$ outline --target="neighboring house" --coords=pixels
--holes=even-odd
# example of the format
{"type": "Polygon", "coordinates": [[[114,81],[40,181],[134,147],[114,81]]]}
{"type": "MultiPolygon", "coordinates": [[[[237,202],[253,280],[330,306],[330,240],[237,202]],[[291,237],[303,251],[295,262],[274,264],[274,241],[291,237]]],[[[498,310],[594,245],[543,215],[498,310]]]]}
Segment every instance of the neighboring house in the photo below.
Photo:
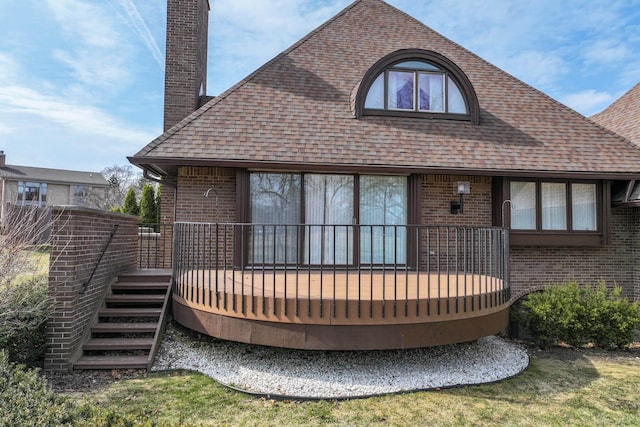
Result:
{"type": "Polygon", "coordinates": [[[0,196],[1,206],[0,219],[4,222],[8,207],[13,206],[45,207],[55,205],[59,206],[64,205],[94,207],[95,201],[106,191],[108,184],[100,172],[86,172],[43,168],[28,166],[11,165],[6,163],[6,154],[0,150],[0,196]]]}
{"type": "Polygon", "coordinates": [[[286,347],[344,349],[415,347],[470,340],[499,331],[506,326],[510,295],[568,280],[620,284],[629,297],[640,298],[638,250],[639,212],[633,207],[611,206],[612,190],[640,178],[640,150],[621,137],[598,126],[581,115],[522,82],[381,0],[358,0],[228,90],[213,99],[205,97],[207,0],[168,1],[165,133],[128,159],[163,184],[162,218],[175,223],[174,318],[189,327],[222,338],[286,347]]]}

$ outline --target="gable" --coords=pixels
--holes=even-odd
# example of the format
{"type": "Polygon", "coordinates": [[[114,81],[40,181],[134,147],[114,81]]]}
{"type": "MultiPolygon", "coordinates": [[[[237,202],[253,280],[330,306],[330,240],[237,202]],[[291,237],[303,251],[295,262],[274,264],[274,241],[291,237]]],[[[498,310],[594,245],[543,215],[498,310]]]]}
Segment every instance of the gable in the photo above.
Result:
{"type": "Polygon", "coordinates": [[[640,82],[631,89],[611,105],[601,112],[591,117],[593,121],[609,129],[626,138],[638,146],[640,146],[640,82]]]}
{"type": "Polygon", "coordinates": [[[209,102],[130,158],[133,163],[160,175],[170,173],[179,165],[237,166],[271,169],[348,170],[411,172],[436,172],[516,175],[533,173],[616,177],[640,174],[640,151],[623,139],[598,127],[574,111],[509,75],[397,9],[379,0],[357,0],[337,15],[227,91],[209,102]],[[477,95],[479,110],[478,123],[404,117],[357,116],[353,108],[354,98],[365,74],[382,58],[403,49],[418,49],[435,52],[455,64],[468,78],[477,95]]]}

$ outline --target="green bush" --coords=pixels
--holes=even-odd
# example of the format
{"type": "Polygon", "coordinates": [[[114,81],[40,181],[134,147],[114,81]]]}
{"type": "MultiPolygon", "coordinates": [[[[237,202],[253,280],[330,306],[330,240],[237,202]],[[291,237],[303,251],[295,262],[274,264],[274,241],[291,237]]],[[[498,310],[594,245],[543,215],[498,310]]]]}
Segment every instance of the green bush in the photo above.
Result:
{"type": "Polygon", "coordinates": [[[32,367],[41,366],[44,358],[45,348],[45,330],[46,322],[50,312],[48,302],[47,277],[40,276],[23,281],[14,281],[0,288],[0,349],[4,349],[11,361],[32,367]]]}
{"type": "Polygon", "coordinates": [[[609,290],[602,284],[596,287],[580,286],[576,283],[554,286],[542,292],[529,295],[528,299],[522,302],[524,322],[536,343],[541,346],[548,346],[561,341],[576,348],[590,343],[603,348],[627,347],[633,340],[634,331],[640,324],[640,313],[637,303],[631,303],[623,297],[619,287],[609,290]]]}
{"type": "Polygon", "coordinates": [[[140,209],[134,189],[130,188],[126,195],[123,207],[122,206],[121,212],[127,214],[137,216],[140,214],[140,209]]]}
{"type": "Polygon", "coordinates": [[[87,402],[77,404],[65,396],[57,394],[52,390],[45,378],[40,375],[38,369],[28,370],[22,365],[16,365],[10,362],[6,353],[0,350],[0,425],[17,427],[26,426],[120,426],[124,427],[133,426],[151,426],[156,424],[141,415],[137,417],[130,415],[122,416],[113,411],[101,408],[87,402]]]}
{"type": "Polygon", "coordinates": [[[147,183],[143,188],[141,197],[140,206],[140,211],[141,223],[144,225],[154,225],[157,220],[157,211],[155,193],[153,186],[147,183]]]}
{"type": "Polygon", "coordinates": [[[38,375],[37,370],[25,370],[23,366],[10,363],[7,355],[4,351],[0,351],[0,421],[8,426],[54,426],[73,425],[73,405],[66,399],[55,394],[50,388],[44,378],[38,375]]]}

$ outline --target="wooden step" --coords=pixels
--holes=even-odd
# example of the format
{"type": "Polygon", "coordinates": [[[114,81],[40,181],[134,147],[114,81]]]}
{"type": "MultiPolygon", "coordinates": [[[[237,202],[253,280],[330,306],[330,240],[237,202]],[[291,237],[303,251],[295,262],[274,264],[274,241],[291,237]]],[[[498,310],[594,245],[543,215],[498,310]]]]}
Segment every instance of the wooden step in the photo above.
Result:
{"type": "Polygon", "coordinates": [[[118,282],[127,282],[131,281],[138,282],[145,282],[149,281],[162,282],[167,282],[167,283],[171,281],[171,270],[159,269],[150,269],[146,270],[138,270],[130,273],[122,274],[118,276],[118,282]]]}
{"type": "Polygon", "coordinates": [[[112,285],[112,290],[115,291],[157,291],[166,292],[170,284],[169,282],[133,282],[135,281],[127,282],[129,281],[121,282],[119,281],[112,285]]]}
{"type": "Polygon", "coordinates": [[[115,295],[110,295],[105,298],[105,302],[108,304],[110,303],[114,303],[139,304],[145,305],[152,304],[162,304],[165,299],[165,294],[117,294],[115,295]]]}
{"type": "Polygon", "coordinates": [[[99,311],[99,317],[156,317],[160,316],[162,312],[162,308],[151,308],[125,307],[123,308],[117,307],[115,308],[104,308],[99,311]]]}
{"type": "Polygon", "coordinates": [[[95,324],[91,328],[92,333],[138,333],[155,332],[158,325],[157,323],[146,322],[132,323],[119,323],[115,322],[111,323],[100,322],[95,324]]]}
{"type": "Polygon", "coordinates": [[[148,356],[82,356],[74,365],[74,369],[147,369],[148,356]]]}
{"type": "Polygon", "coordinates": [[[83,350],[95,351],[96,350],[112,351],[119,350],[150,350],[154,341],[154,338],[92,338],[83,345],[83,350]]]}

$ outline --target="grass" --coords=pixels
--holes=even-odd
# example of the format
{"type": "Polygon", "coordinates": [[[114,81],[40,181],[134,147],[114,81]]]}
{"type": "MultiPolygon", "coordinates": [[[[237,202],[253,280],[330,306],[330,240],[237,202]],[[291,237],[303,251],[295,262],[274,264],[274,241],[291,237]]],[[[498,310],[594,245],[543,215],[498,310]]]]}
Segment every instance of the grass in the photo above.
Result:
{"type": "Polygon", "coordinates": [[[33,280],[40,277],[47,277],[49,272],[49,257],[50,249],[48,246],[44,246],[26,250],[19,255],[25,257],[24,262],[24,267],[21,273],[16,276],[13,282],[14,285],[18,285],[27,281],[33,280]]]}
{"type": "Polygon", "coordinates": [[[498,425],[521,426],[553,426],[640,425],[640,355],[638,351],[612,354],[590,350],[580,351],[564,349],[533,354],[529,369],[517,377],[495,384],[430,392],[420,392],[347,401],[277,401],[252,397],[224,388],[208,377],[195,373],[180,371],[162,373],[116,382],[104,389],[78,397],[138,418],[150,420],[149,425],[172,426],[369,426],[382,425],[405,426],[489,426],[498,425]]]}

